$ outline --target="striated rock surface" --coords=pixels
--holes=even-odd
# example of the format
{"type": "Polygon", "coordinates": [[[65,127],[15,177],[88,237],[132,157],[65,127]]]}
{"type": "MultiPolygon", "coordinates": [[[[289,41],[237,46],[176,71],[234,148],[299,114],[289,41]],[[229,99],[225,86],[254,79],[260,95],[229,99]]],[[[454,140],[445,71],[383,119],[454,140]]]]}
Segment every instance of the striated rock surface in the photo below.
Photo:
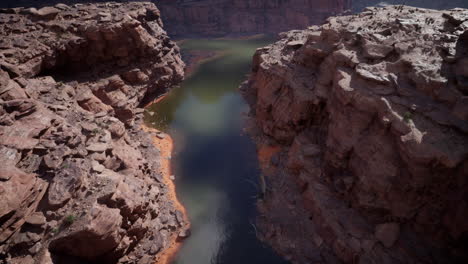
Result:
{"type": "Polygon", "coordinates": [[[468,210],[468,9],[456,9],[440,11],[399,6],[389,6],[384,8],[369,8],[357,15],[330,18],[324,26],[313,26],[306,30],[283,33],[281,41],[256,51],[251,77],[241,88],[252,107],[251,132],[257,140],[260,153],[270,153],[269,158],[263,165],[265,198],[259,201],[261,236],[295,263],[466,263],[468,259],[468,226],[466,221],[468,210]]]}
{"type": "Polygon", "coordinates": [[[179,49],[168,37],[162,27],[159,10],[152,3],[101,3],[69,6],[61,3],[54,7],[2,9],[0,13],[0,263],[76,263],[85,261],[93,263],[153,263],[159,253],[167,247],[171,237],[175,237],[185,224],[168,196],[168,188],[162,181],[159,150],[153,146],[151,134],[140,130],[143,109],[139,107],[143,101],[162,93],[183,79],[183,63],[180,58],[179,49]]]}

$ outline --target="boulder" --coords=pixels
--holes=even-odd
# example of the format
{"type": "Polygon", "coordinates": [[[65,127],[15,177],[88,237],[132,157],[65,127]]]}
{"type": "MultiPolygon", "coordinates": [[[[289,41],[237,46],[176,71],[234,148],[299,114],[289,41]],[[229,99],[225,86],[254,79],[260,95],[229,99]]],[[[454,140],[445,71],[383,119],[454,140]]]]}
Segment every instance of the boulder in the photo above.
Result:
{"type": "Polygon", "coordinates": [[[53,7],[44,7],[34,12],[33,13],[33,14],[41,18],[50,20],[55,18],[57,15],[61,10],[58,9],[53,7]]]}
{"type": "Polygon", "coordinates": [[[101,257],[110,252],[119,244],[121,238],[119,234],[120,232],[120,226],[123,221],[118,209],[107,208],[107,207],[96,204],[90,209],[90,213],[83,217],[83,219],[77,219],[73,229],[67,233],[52,240],[50,246],[50,250],[53,252],[59,252],[89,260],[96,260],[101,257]]]}
{"type": "Polygon", "coordinates": [[[12,235],[20,229],[25,222],[27,217],[32,214],[45,193],[47,185],[44,181],[40,179],[34,174],[26,173],[10,165],[6,165],[1,171],[2,177],[0,184],[0,216],[3,220],[0,226],[0,242],[4,243],[12,235]]]}

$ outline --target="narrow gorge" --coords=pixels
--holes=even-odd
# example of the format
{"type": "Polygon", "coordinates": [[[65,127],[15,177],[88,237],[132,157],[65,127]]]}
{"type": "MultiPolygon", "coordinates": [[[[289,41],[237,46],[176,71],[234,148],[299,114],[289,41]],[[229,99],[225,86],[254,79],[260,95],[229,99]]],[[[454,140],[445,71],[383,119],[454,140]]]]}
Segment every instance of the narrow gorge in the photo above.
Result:
{"type": "Polygon", "coordinates": [[[155,0],[150,2],[90,0],[2,0],[0,7],[0,264],[86,264],[101,263],[176,264],[399,263],[433,263],[462,264],[468,261],[468,47],[468,2],[461,0],[432,1],[322,0],[155,0]]]}

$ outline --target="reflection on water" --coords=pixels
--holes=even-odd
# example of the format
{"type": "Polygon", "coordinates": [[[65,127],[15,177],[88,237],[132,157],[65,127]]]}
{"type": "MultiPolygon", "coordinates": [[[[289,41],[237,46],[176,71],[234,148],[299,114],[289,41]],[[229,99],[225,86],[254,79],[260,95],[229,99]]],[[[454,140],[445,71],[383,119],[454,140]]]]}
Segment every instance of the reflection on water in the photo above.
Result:
{"type": "Polygon", "coordinates": [[[175,147],[172,162],[176,177],[177,194],[187,209],[192,226],[192,235],[185,242],[175,261],[178,264],[239,263],[248,264],[266,264],[287,263],[256,239],[254,223],[255,215],[255,201],[257,176],[259,172],[254,144],[247,135],[242,135],[243,114],[249,109],[236,90],[250,68],[251,57],[256,48],[268,44],[266,39],[251,39],[249,40],[188,40],[181,45],[182,51],[195,50],[221,51],[223,55],[201,65],[195,73],[178,88],[176,88],[162,101],[149,107],[149,111],[155,111],[154,116],[146,115],[146,122],[166,131],[174,137],[175,147]]]}

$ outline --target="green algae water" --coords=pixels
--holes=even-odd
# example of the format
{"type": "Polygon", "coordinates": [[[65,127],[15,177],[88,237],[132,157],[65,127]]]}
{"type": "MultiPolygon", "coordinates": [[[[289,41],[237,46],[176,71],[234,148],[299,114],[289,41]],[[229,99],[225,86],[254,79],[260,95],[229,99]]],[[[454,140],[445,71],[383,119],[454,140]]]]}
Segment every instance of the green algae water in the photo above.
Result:
{"type": "Polygon", "coordinates": [[[189,40],[180,45],[184,54],[194,49],[219,53],[215,58],[204,62],[178,87],[173,89],[161,102],[152,105],[147,109],[155,114],[146,116],[146,123],[168,133],[173,137],[175,148],[171,161],[175,179],[178,198],[186,208],[191,224],[191,236],[185,240],[175,259],[174,264],[281,264],[286,262],[256,238],[255,228],[257,184],[259,171],[255,146],[249,137],[242,132],[244,114],[248,112],[248,107],[239,94],[238,88],[250,70],[250,63],[256,48],[267,45],[271,40],[260,38],[243,40],[189,40]]]}

